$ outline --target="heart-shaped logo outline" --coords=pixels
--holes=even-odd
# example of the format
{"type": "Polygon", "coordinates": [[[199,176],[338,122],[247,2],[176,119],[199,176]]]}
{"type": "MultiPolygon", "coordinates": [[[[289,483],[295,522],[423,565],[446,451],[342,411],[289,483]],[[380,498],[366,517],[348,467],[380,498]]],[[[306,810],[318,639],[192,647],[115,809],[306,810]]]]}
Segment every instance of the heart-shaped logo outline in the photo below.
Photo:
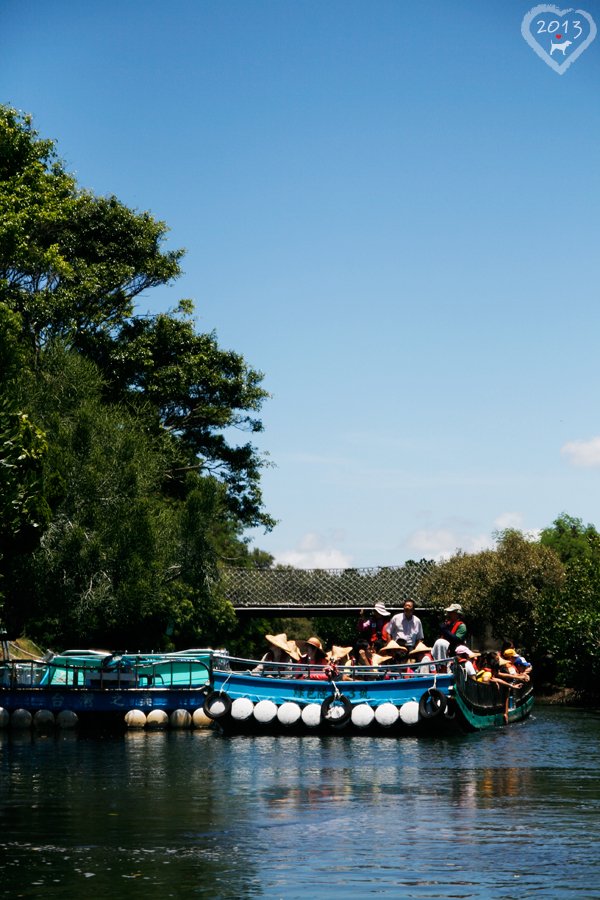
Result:
{"type": "Polygon", "coordinates": [[[527,12],[522,21],[521,28],[522,36],[539,57],[558,74],[562,75],[577,58],[583,53],[596,37],[597,30],[596,25],[591,15],[585,11],[580,9],[574,10],[573,8],[562,10],[553,5],[539,5],[527,12]],[[530,28],[532,20],[538,15],[546,12],[552,13],[560,19],[569,13],[574,12],[587,20],[590,27],[590,31],[587,37],[562,63],[558,63],[541,45],[533,35],[530,28]]]}

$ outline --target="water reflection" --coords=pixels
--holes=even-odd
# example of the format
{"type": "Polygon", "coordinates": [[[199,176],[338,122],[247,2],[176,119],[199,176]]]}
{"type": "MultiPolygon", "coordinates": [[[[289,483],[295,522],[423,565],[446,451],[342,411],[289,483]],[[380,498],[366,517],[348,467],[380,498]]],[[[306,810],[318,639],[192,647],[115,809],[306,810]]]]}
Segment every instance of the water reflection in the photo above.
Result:
{"type": "Polygon", "coordinates": [[[595,897],[600,874],[596,842],[600,837],[600,777],[599,718],[568,711],[538,710],[534,719],[522,725],[481,735],[438,740],[325,737],[222,737],[210,731],[159,733],[139,732],[92,738],[65,732],[43,737],[15,732],[0,734],[0,874],[5,893],[31,897],[63,897],[66,891],[94,892],[97,897],[303,897],[328,897],[333,887],[343,891],[345,900],[372,894],[420,898],[511,898],[595,897]]]}

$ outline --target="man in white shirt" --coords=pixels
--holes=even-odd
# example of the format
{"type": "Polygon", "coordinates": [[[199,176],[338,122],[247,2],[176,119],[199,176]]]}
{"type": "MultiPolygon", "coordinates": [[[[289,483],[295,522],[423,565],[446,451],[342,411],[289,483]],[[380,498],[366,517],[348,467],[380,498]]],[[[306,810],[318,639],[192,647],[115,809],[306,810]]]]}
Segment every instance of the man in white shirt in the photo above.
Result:
{"type": "Polygon", "coordinates": [[[414,611],[415,605],[413,600],[406,600],[403,607],[403,612],[399,613],[392,618],[389,625],[389,632],[392,639],[405,646],[410,650],[420,641],[424,641],[423,627],[420,619],[414,615],[414,611]]]}

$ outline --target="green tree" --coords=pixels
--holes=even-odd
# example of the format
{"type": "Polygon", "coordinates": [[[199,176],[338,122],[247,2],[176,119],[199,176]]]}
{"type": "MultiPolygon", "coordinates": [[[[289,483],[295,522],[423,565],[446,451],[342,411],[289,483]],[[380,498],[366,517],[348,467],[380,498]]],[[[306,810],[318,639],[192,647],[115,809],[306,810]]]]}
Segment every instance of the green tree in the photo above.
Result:
{"type": "Polygon", "coordinates": [[[582,520],[563,513],[551,526],[542,531],[541,544],[552,549],[564,563],[567,576],[562,587],[545,598],[538,613],[538,631],[540,641],[556,661],[558,682],[566,686],[597,695],[600,672],[600,536],[593,524],[584,525],[582,520]]]}
{"type": "Polygon", "coordinates": [[[461,603],[473,629],[483,632],[488,627],[496,639],[509,638],[534,650],[539,644],[539,611],[542,598],[553,596],[563,586],[565,579],[564,568],[555,553],[549,548],[529,540],[516,530],[507,530],[497,535],[497,548],[474,554],[459,553],[449,560],[440,564],[423,582],[423,594],[432,605],[445,606],[454,602],[461,603]]]}
{"type": "Polygon", "coordinates": [[[26,356],[19,343],[21,321],[19,316],[0,302],[0,383],[2,390],[0,397],[0,600],[6,588],[3,582],[7,559],[29,552],[38,544],[50,514],[44,491],[42,473],[43,461],[48,449],[46,435],[31,418],[20,404],[18,385],[26,356]]]}
{"type": "Polygon", "coordinates": [[[221,640],[235,626],[235,616],[221,584],[219,560],[237,558],[246,566],[265,564],[264,556],[249,549],[243,536],[246,526],[272,527],[274,520],[264,511],[259,478],[266,462],[247,437],[233,439],[234,434],[255,434],[263,428],[258,414],[267,395],[261,384],[263,375],[249,366],[240,354],[220,348],[215,335],[196,333],[191,301],[183,301],[173,312],[141,316],[136,307],[145,291],[178,277],[182,251],[167,248],[167,227],[148,213],[130,209],[113,196],[100,197],[80,188],[57,156],[54,142],[39,138],[29,117],[0,105],[0,507],[0,587],[5,593],[4,613],[14,629],[34,623],[39,638],[55,644],[85,641],[122,646],[162,646],[221,640]]]}
{"type": "Polygon", "coordinates": [[[137,315],[134,304],[147,289],[170,282],[179,275],[182,251],[166,249],[167,227],[148,213],[131,210],[115,197],[99,197],[79,188],[58,157],[52,141],[39,139],[30,118],[0,105],[0,300],[21,317],[21,339],[33,355],[31,365],[40,365],[42,349],[56,341],[94,361],[102,373],[105,401],[135,406],[138,415],[154,416],[154,428],[166,430],[178,439],[180,450],[171,475],[175,483],[193,466],[203,474],[215,475],[225,486],[228,507],[244,526],[261,525],[270,529],[275,521],[264,511],[259,478],[266,461],[249,441],[239,444],[228,439],[235,431],[259,432],[263,426],[257,415],[267,394],[261,386],[262,374],[248,366],[240,354],[219,349],[214,334],[196,334],[190,301],[183,301],[176,311],[155,316],[137,315]]]}
{"type": "Polygon", "coordinates": [[[588,560],[600,566],[600,535],[594,525],[590,524],[584,525],[582,520],[563,513],[553,522],[552,526],[544,528],[539,539],[542,545],[553,549],[563,563],[568,564],[575,560],[588,560]]]}

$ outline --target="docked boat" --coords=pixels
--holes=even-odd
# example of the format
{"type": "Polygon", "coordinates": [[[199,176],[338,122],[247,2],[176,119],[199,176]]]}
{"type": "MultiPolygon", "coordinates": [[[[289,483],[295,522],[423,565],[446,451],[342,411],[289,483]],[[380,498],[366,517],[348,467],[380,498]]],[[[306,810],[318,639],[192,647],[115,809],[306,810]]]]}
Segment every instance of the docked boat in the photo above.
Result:
{"type": "Polygon", "coordinates": [[[219,669],[212,668],[211,689],[205,698],[204,711],[224,733],[308,733],[312,732],[386,734],[399,736],[406,734],[441,734],[459,730],[476,730],[504,724],[508,697],[508,723],[528,717],[533,703],[531,684],[515,689],[494,684],[479,684],[466,676],[462,667],[452,660],[442,661],[440,667],[454,671],[432,672],[430,666],[419,666],[415,672],[409,665],[377,666],[347,666],[338,671],[331,667],[304,666],[297,663],[267,663],[228,657],[219,669]]]}
{"type": "Polygon", "coordinates": [[[202,648],[164,654],[114,654],[106,651],[72,650],[40,660],[5,660],[0,663],[0,724],[7,724],[19,713],[18,719],[25,723],[36,718],[46,721],[51,717],[104,725],[125,722],[128,714],[137,713],[135,719],[138,723],[153,714],[157,724],[177,712],[192,715],[202,710],[206,691],[210,684],[211,671],[217,671],[226,656],[225,652],[202,648]]]}

